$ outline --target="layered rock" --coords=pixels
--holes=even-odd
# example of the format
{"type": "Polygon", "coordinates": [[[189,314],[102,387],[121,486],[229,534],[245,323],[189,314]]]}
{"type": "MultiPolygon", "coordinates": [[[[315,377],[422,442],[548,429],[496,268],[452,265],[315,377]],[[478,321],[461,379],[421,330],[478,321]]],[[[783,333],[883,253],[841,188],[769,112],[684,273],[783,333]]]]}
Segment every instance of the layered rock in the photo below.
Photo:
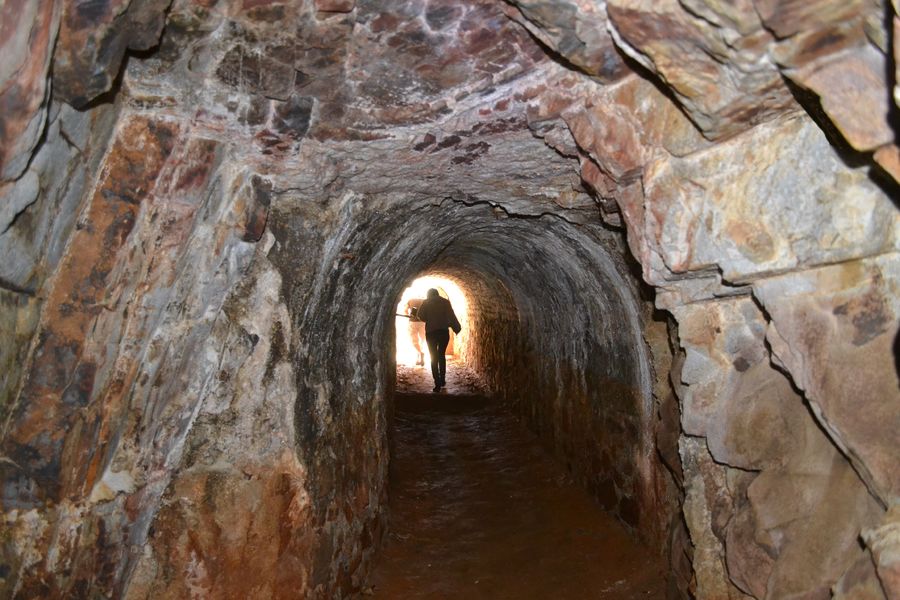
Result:
{"type": "Polygon", "coordinates": [[[58,31],[60,7],[58,3],[33,0],[4,4],[0,12],[5,26],[0,34],[0,49],[5,57],[3,69],[0,73],[0,102],[5,109],[0,120],[0,133],[4,142],[0,153],[0,184],[19,178],[27,165],[41,135],[46,121],[49,87],[48,74],[50,67],[53,44],[58,31]]]}
{"type": "Polygon", "coordinates": [[[710,138],[719,139],[778,115],[791,107],[793,98],[767,53],[773,39],[772,33],[764,27],[752,2],[743,2],[727,6],[720,3],[670,0],[660,3],[641,0],[613,0],[607,3],[611,31],[624,52],[661,78],[673,92],[697,126],[710,138]]]}

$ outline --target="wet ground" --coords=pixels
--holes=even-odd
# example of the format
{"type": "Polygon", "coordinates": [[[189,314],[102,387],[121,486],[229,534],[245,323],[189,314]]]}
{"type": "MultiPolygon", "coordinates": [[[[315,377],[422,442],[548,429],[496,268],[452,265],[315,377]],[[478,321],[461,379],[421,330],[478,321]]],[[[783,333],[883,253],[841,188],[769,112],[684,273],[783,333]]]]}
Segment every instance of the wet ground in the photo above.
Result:
{"type": "Polygon", "coordinates": [[[377,559],[365,595],[385,599],[583,599],[587,598],[632,599],[664,598],[662,578],[654,552],[637,544],[615,519],[602,511],[588,494],[569,480],[563,469],[539,445],[535,437],[499,404],[490,402],[478,389],[477,378],[457,364],[449,365],[447,390],[434,395],[427,368],[399,368],[394,445],[390,493],[390,534],[377,559]]]}

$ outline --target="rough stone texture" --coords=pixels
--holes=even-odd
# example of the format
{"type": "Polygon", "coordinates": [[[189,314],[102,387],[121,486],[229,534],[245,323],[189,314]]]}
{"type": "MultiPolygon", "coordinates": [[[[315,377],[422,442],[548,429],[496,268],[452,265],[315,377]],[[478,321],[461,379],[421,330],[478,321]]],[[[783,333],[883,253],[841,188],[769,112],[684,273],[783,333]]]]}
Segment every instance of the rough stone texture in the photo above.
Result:
{"type": "Polygon", "coordinates": [[[17,179],[24,170],[43,130],[46,117],[49,82],[47,76],[50,66],[53,43],[59,26],[60,3],[40,0],[22,0],[14,2],[5,2],[0,9],[0,52],[4,57],[0,73],[0,131],[0,185],[11,179],[17,179]]]}
{"type": "Polygon", "coordinates": [[[786,407],[791,403],[800,403],[787,380],[771,367],[764,343],[766,322],[755,303],[747,297],[707,304],[694,304],[675,309],[674,313],[679,324],[679,337],[686,354],[680,380],[686,387],[681,389],[683,431],[687,434],[705,437],[711,454],[718,462],[750,471],[758,471],[780,465],[793,450],[793,433],[798,427],[796,415],[786,407]],[[759,436],[758,431],[771,431],[771,435],[759,436]]]}
{"type": "MultiPolygon", "coordinates": [[[[870,549],[874,558],[877,575],[885,594],[891,598],[896,597],[900,592],[900,508],[895,504],[888,510],[883,522],[879,527],[863,532],[863,538],[870,549]]],[[[874,584],[870,584],[869,588],[874,588],[874,584]]]]}
{"type": "MultiPolygon", "coordinates": [[[[223,151],[217,143],[195,136],[171,122],[132,117],[121,122],[89,201],[68,247],[75,250],[61,261],[48,296],[23,386],[15,404],[4,445],[4,511],[16,526],[3,554],[13,576],[4,578],[5,591],[27,597],[58,597],[87,594],[90,589],[121,596],[135,568],[135,561],[150,549],[145,543],[165,490],[185,450],[185,438],[205,402],[218,392],[219,375],[236,367],[247,356],[227,340],[232,324],[217,315],[227,292],[247,268],[255,247],[243,241],[246,199],[228,190],[232,182],[241,183],[241,177],[219,171],[223,151]]],[[[294,488],[276,485],[276,491],[288,497],[294,488]]]]}
{"type": "Polygon", "coordinates": [[[642,221],[635,222],[631,229],[640,231],[647,242],[640,254],[648,282],[661,285],[688,272],[716,271],[731,285],[784,271],[878,254],[896,248],[900,223],[895,207],[864,170],[846,168],[821,131],[808,120],[799,118],[762,125],[739,137],[681,159],[664,159],[648,165],[644,174],[645,201],[642,221]]]}
{"type": "MultiPolygon", "coordinates": [[[[35,200],[13,215],[0,234],[0,252],[5,258],[0,266],[0,292],[2,299],[0,334],[6,340],[16,340],[0,347],[1,374],[0,379],[0,419],[5,420],[18,386],[46,293],[45,286],[63,254],[81,208],[85,189],[103,156],[116,113],[114,109],[99,110],[90,115],[76,112],[64,106],[53,109],[46,140],[32,160],[26,175],[5,188],[4,193],[21,196],[20,187],[27,183],[36,195],[35,200]]],[[[0,193],[0,202],[12,202],[0,193]]]]}
{"type": "Polygon", "coordinates": [[[765,341],[767,319],[749,297],[684,306],[673,311],[679,324],[680,343],[687,353],[678,390],[682,403],[684,431],[706,442],[681,443],[682,460],[689,466],[685,512],[696,553],[694,562],[700,597],[716,597],[731,586],[721,583],[730,580],[744,592],[763,599],[825,594],[855,559],[856,541],[865,524],[876,522],[882,510],[846,460],[821,431],[784,375],[771,367],[765,341]],[[708,498],[713,496],[719,500],[700,502],[691,496],[690,476],[708,498]],[[720,563],[724,554],[727,576],[720,563]]]}
{"type": "Polygon", "coordinates": [[[0,23],[0,134],[0,314],[2,383],[2,593],[12,597],[346,597],[359,591],[383,534],[393,375],[391,312],[406,282],[428,270],[462,283],[474,308],[467,358],[607,507],[670,555],[672,597],[728,598],[891,597],[897,593],[896,509],[898,481],[897,276],[897,147],[890,99],[898,19],[876,0],[589,1],[354,1],[136,0],[104,3],[6,3],[0,23]],[[674,316],[671,351],[649,302],[674,316]],[[119,69],[127,49],[143,50],[119,69]]]}
{"type": "Polygon", "coordinates": [[[748,1],[731,4],[698,0],[693,2],[632,0],[610,0],[607,4],[612,32],[626,53],[659,76],[673,90],[691,118],[706,135],[713,139],[721,138],[768,119],[791,107],[793,100],[778,71],[767,55],[768,48],[773,39],[772,34],[763,27],[753,3],[748,1]]]}
{"type": "Polygon", "coordinates": [[[871,259],[831,266],[763,281],[754,285],[754,291],[771,317],[767,338],[777,362],[790,372],[793,379],[805,393],[822,424],[850,459],[875,496],[887,507],[900,500],[900,474],[896,467],[897,448],[900,443],[900,389],[895,361],[892,354],[898,327],[898,263],[896,255],[888,254],[871,259]],[[859,410],[859,398],[878,398],[865,410],[859,410]]]}
{"type": "Polygon", "coordinates": [[[172,0],[102,0],[90,3],[64,2],[58,39],[54,51],[54,80],[56,96],[78,108],[82,108],[99,95],[111,89],[118,74],[126,50],[148,50],[156,45],[165,22],[165,11],[172,0]]]}
{"type": "Polygon", "coordinates": [[[896,135],[889,121],[890,98],[882,93],[887,86],[887,59],[882,51],[868,44],[846,52],[822,65],[807,65],[792,72],[791,79],[816,93],[821,99],[822,108],[838,128],[844,137],[855,149],[863,151],[872,150],[892,142],[896,135]]]}
{"type": "Polygon", "coordinates": [[[574,66],[604,82],[614,81],[630,72],[607,30],[607,17],[601,5],[592,2],[578,1],[543,2],[532,0],[521,0],[513,3],[515,7],[509,14],[542,43],[574,66]]]}
{"type": "Polygon", "coordinates": [[[883,587],[877,577],[871,556],[865,554],[846,572],[832,590],[832,597],[841,600],[857,599],[862,600],[882,600],[887,598],[883,587]]]}
{"type": "Polygon", "coordinates": [[[721,541],[716,534],[727,520],[729,507],[734,500],[725,482],[726,474],[725,468],[715,464],[703,449],[703,441],[695,438],[683,437],[681,441],[681,457],[684,465],[686,493],[683,508],[684,514],[694,547],[693,566],[695,575],[693,592],[700,598],[740,598],[747,597],[730,583],[725,566],[721,541]]]}

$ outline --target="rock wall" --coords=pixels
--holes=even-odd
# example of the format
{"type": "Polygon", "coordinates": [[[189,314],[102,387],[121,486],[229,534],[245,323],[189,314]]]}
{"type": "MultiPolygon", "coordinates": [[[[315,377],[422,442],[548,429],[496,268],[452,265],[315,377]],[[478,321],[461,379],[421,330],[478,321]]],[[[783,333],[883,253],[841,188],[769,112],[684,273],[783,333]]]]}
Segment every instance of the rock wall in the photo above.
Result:
{"type": "Polygon", "coordinates": [[[599,228],[576,227],[548,216],[536,221],[501,213],[500,221],[490,227],[490,236],[460,234],[435,263],[462,282],[478,282],[470,288],[473,337],[471,360],[499,400],[507,401],[581,482],[593,492],[603,506],[656,542],[663,536],[666,498],[657,498],[654,478],[659,476],[653,440],[656,413],[652,393],[652,374],[647,348],[642,335],[645,315],[636,289],[627,282],[628,272],[617,237],[599,228]]]}
{"type": "Polygon", "coordinates": [[[898,310],[897,6],[879,2],[753,0],[729,6],[698,0],[575,2],[297,2],[53,3],[36,0],[4,4],[0,41],[6,61],[0,72],[0,330],[3,516],[1,591],[10,597],[343,597],[359,588],[388,521],[383,513],[393,379],[391,311],[407,281],[428,270],[461,280],[473,301],[471,361],[604,503],[670,554],[673,596],[891,598],[898,592],[897,511],[900,410],[896,356],[898,310]],[[655,290],[655,314],[633,272],[655,290]]]}
{"type": "MultiPolygon", "coordinates": [[[[680,402],[682,434],[679,446],[684,472],[684,512],[693,545],[693,593],[702,598],[742,597],[775,598],[837,596],[890,597],[894,565],[857,541],[886,518],[884,508],[895,505],[897,467],[884,461],[900,447],[897,369],[895,365],[897,229],[894,106],[890,99],[890,63],[897,64],[885,23],[897,22],[896,14],[881,4],[750,2],[729,7],[703,2],[607,2],[606,31],[641,76],[625,73],[600,86],[563,78],[556,93],[532,103],[528,117],[536,130],[569,131],[578,146],[583,178],[601,199],[604,220],[626,230],[631,250],[641,263],[645,281],[657,288],[656,304],[675,316],[683,358],[676,359],[672,380],[680,402]]],[[[541,29],[557,51],[603,81],[610,73],[578,62],[608,47],[580,33],[589,10],[567,3],[575,17],[550,25],[540,19],[540,7],[521,1],[518,16],[541,29]],[[570,35],[582,42],[565,48],[570,35]]]]}

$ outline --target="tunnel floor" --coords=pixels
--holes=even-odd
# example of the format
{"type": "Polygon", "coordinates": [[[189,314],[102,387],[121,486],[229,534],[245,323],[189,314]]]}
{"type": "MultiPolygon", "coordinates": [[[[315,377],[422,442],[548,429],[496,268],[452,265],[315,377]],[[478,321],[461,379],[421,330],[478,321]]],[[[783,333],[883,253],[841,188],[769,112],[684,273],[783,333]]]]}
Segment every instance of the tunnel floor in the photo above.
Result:
{"type": "Polygon", "coordinates": [[[501,404],[492,402],[478,389],[476,377],[456,363],[448,365],[448,390],[432,395],[428,368],[399,368],[394,428],[394,451],[390,487],[390,535],[375,562],[365,595],[386,599],[413,598],[557,599],[580,598],[664,598],[663,573],[651,550],[638,544],[614,518],[601,510],[595,500],[573,482],[530,433],[501,404]]]}

